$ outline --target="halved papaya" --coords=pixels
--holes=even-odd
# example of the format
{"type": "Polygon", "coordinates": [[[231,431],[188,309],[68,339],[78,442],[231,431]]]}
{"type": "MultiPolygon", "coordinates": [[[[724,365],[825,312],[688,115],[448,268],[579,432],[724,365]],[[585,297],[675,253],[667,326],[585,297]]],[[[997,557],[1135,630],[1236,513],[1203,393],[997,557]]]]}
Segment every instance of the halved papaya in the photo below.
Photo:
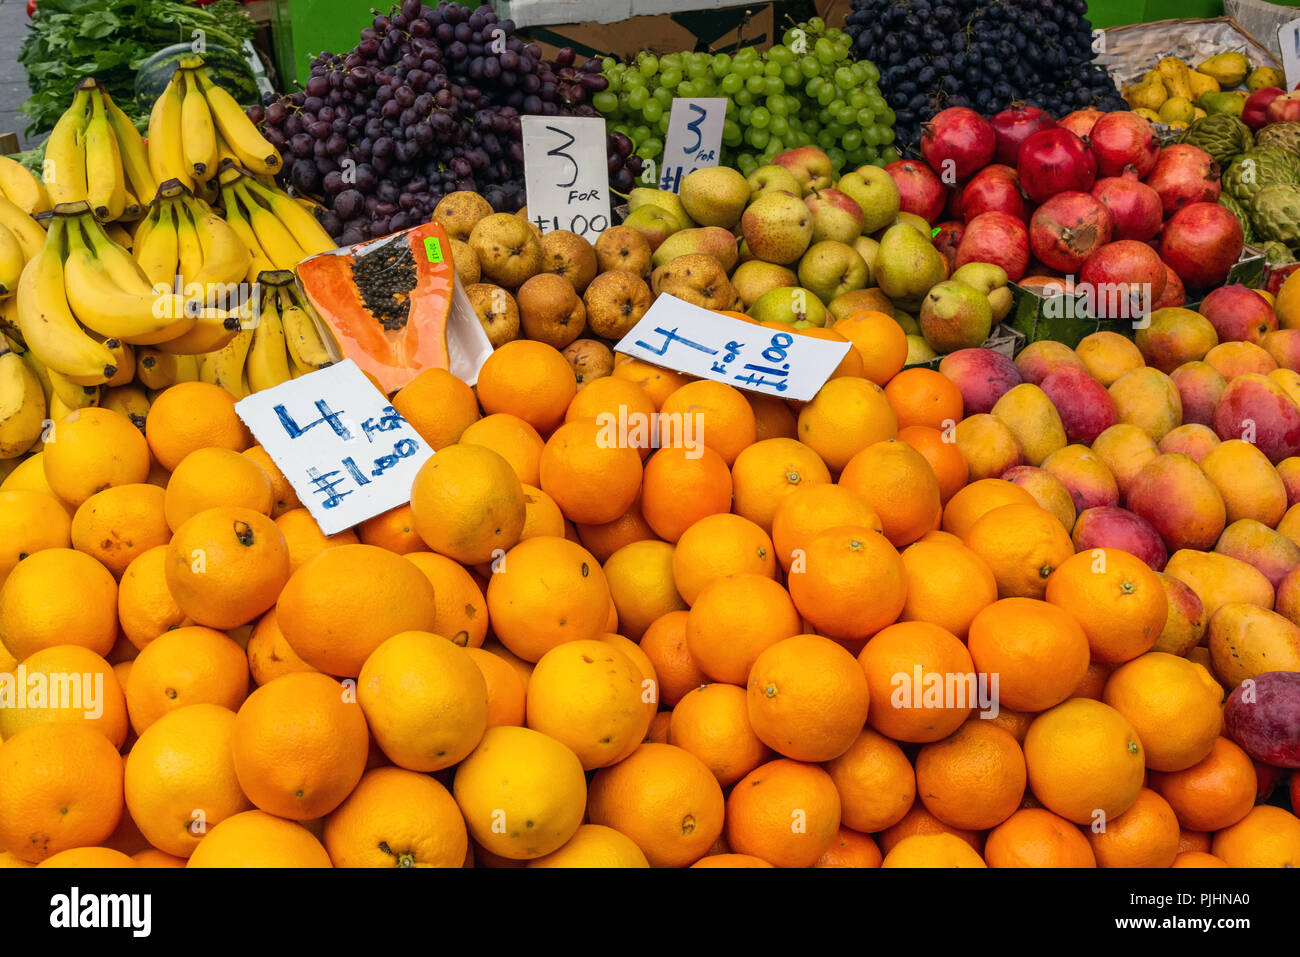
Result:
{"type": "Polygon", "coordinates": [[[298,279],[308,299],[334,335],[345,358],[350,358],[390,395],[428,368],[449,368],[447,332],[455,275],[449,238],[439,224],[431,223],[352,247],[309,257],[298,266],[298,279]]]}

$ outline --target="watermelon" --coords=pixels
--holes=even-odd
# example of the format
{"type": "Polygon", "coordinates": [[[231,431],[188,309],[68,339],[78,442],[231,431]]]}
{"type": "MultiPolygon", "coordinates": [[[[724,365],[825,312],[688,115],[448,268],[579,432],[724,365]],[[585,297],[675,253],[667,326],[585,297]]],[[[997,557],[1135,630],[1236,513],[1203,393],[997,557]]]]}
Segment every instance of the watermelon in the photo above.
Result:
{"type": "MultiPolygon", "coordinates": [[[[245,58],[239,53],[223,46],[209,45],[201,56],[214,82],[230,92],[240,104],[249,105],[260,101],[260,94],[252,72],[245,58]]],[[[190,43],[178,43],[156,52],[143,62],[137,71],[134,86],[135,103],[147,114],[154,102],[170,82],[180,60],[185,57],[194,56],[195,52],[190,43]]]]}

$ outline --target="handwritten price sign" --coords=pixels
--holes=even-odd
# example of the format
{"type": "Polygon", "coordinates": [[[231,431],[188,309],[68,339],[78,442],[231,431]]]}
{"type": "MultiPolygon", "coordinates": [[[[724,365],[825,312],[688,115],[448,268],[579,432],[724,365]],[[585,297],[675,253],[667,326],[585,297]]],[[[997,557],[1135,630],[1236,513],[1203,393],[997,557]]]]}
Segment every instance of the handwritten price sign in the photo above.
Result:
{"type": "Polygon", "coordinates": [[[411,485],[417,471],[434,452],[350,359],[241,399],[234,409],[278,466],[326,535],[334,534],[409,501],[411,485]]]}
{"type": "Polygon", "coordinates": [[[849,343],[824,340],[764,327],[725,316],[662,293],[640,320],[617,345],[616,350],[655,365],[664,366],[689,375],[719,381],[744,390],[804,401],[811,400],[852,347],[849,343]]]}
{"type": "Polygon", "coordinates": [[[1286,88],[1293,91],[1300,83],[1300,19],[1295,19],[1284,24],[1278,28],[1278,41],[1283,63],[1286,88]]]}
{"type": "Polygon", "coordinates": [[[682,179],[695,169],[718,166],[727,102],[727,98],[673,98],[660,178],[660,188],[674,192],[679,190],[682,179]]]}
{"type": "Polygon", "coordinates": [[[572,231],[592,242],[611,225],[605,121],[599,118],[525,116],[521,120],[525,167],[525,183],[529,218],[543,233],[560,229],[572,231]]]}

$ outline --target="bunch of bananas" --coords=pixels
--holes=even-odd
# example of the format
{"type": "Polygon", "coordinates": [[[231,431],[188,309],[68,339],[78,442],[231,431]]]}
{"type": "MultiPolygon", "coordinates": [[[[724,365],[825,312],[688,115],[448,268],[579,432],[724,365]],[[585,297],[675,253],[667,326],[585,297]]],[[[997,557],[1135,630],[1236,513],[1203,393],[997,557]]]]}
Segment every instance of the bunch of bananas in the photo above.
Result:
{"type": "Polygon", "coordinates": [[[336,245],[314,216],[310,209],[274,185],[268,185],[232,166],[227,166],[218,176],[225,221],[240,237],[251,254],[250,279],[271,270],[290,270],[308,256],[334,249],[336,245]]]}
{"type": "Polygon", "coordinates": [[[49,409],[43,385],[33,368],[26,362],[13,341],[5,335],[0,335],[0,460],[14,459],[25,454],[40,440],[45,428],[49,409]]]}
{"type": "Polygon", "coordinates": [[[6,196],[0,196],[0,302],[9,299],[16,292],[19,279],[27,262],[39,252],[45,241],[45,233],[35,218],[6,196]]]}
{"type": "Polygon", "coordinates": [[[199,379],[221,386],[239,399],[332,364],[334,357],[319,331],[314,317],[297,289],[292,270],[277,270],[261,273],[256,291],[257,317],[253,328],[240,333],[220,351],[201,357],[199,379]]]}
{"type": "Polygon", "coordinates": [[[25,213],[32,215],[47,211],[51,208],[49,196],[44,186],[36,176],[18,162],[6,156],[0,156],[0,195],[25,213]]]}

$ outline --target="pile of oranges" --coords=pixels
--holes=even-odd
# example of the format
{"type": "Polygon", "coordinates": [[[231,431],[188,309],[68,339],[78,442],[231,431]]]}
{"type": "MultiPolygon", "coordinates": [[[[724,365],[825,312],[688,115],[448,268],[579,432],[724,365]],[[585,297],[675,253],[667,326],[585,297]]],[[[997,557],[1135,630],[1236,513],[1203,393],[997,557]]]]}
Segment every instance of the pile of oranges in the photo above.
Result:
{"type": "Polygon", "coordinates": [[[835,327],[855,348],[812,402],[789,403],[627,359],[580,389],[564,355],[539,341],[513,340],[491,354],[474,390],[445,371],[425,371],[392,401],[436,451],[415,479],[409,504],[327,537],[216,386],[183,382],[156,397],[143,430],[107,408],[72,412],[0,486],[0,675],[94,678],[97,706],[0,707],[0,866],[1059,867],[1300,866],[1300,818],[1265,799],[1276,777],[1221,733],[1224,694],[1242,679],[1217,673],[1204,643],[1209,588],[1189,618],[1180,583],[1119,548],[1074,549],[1075,498],[1047,469],[1009,481],[980,471],[1009,439],[963,408],[962,392],[938,370],[903,368],[907,342],[889,315],[862,312],[835,327]],[[700,441],[608,442],[608,421],[648,421],[663,440],[688,415],[700,441]]]}

